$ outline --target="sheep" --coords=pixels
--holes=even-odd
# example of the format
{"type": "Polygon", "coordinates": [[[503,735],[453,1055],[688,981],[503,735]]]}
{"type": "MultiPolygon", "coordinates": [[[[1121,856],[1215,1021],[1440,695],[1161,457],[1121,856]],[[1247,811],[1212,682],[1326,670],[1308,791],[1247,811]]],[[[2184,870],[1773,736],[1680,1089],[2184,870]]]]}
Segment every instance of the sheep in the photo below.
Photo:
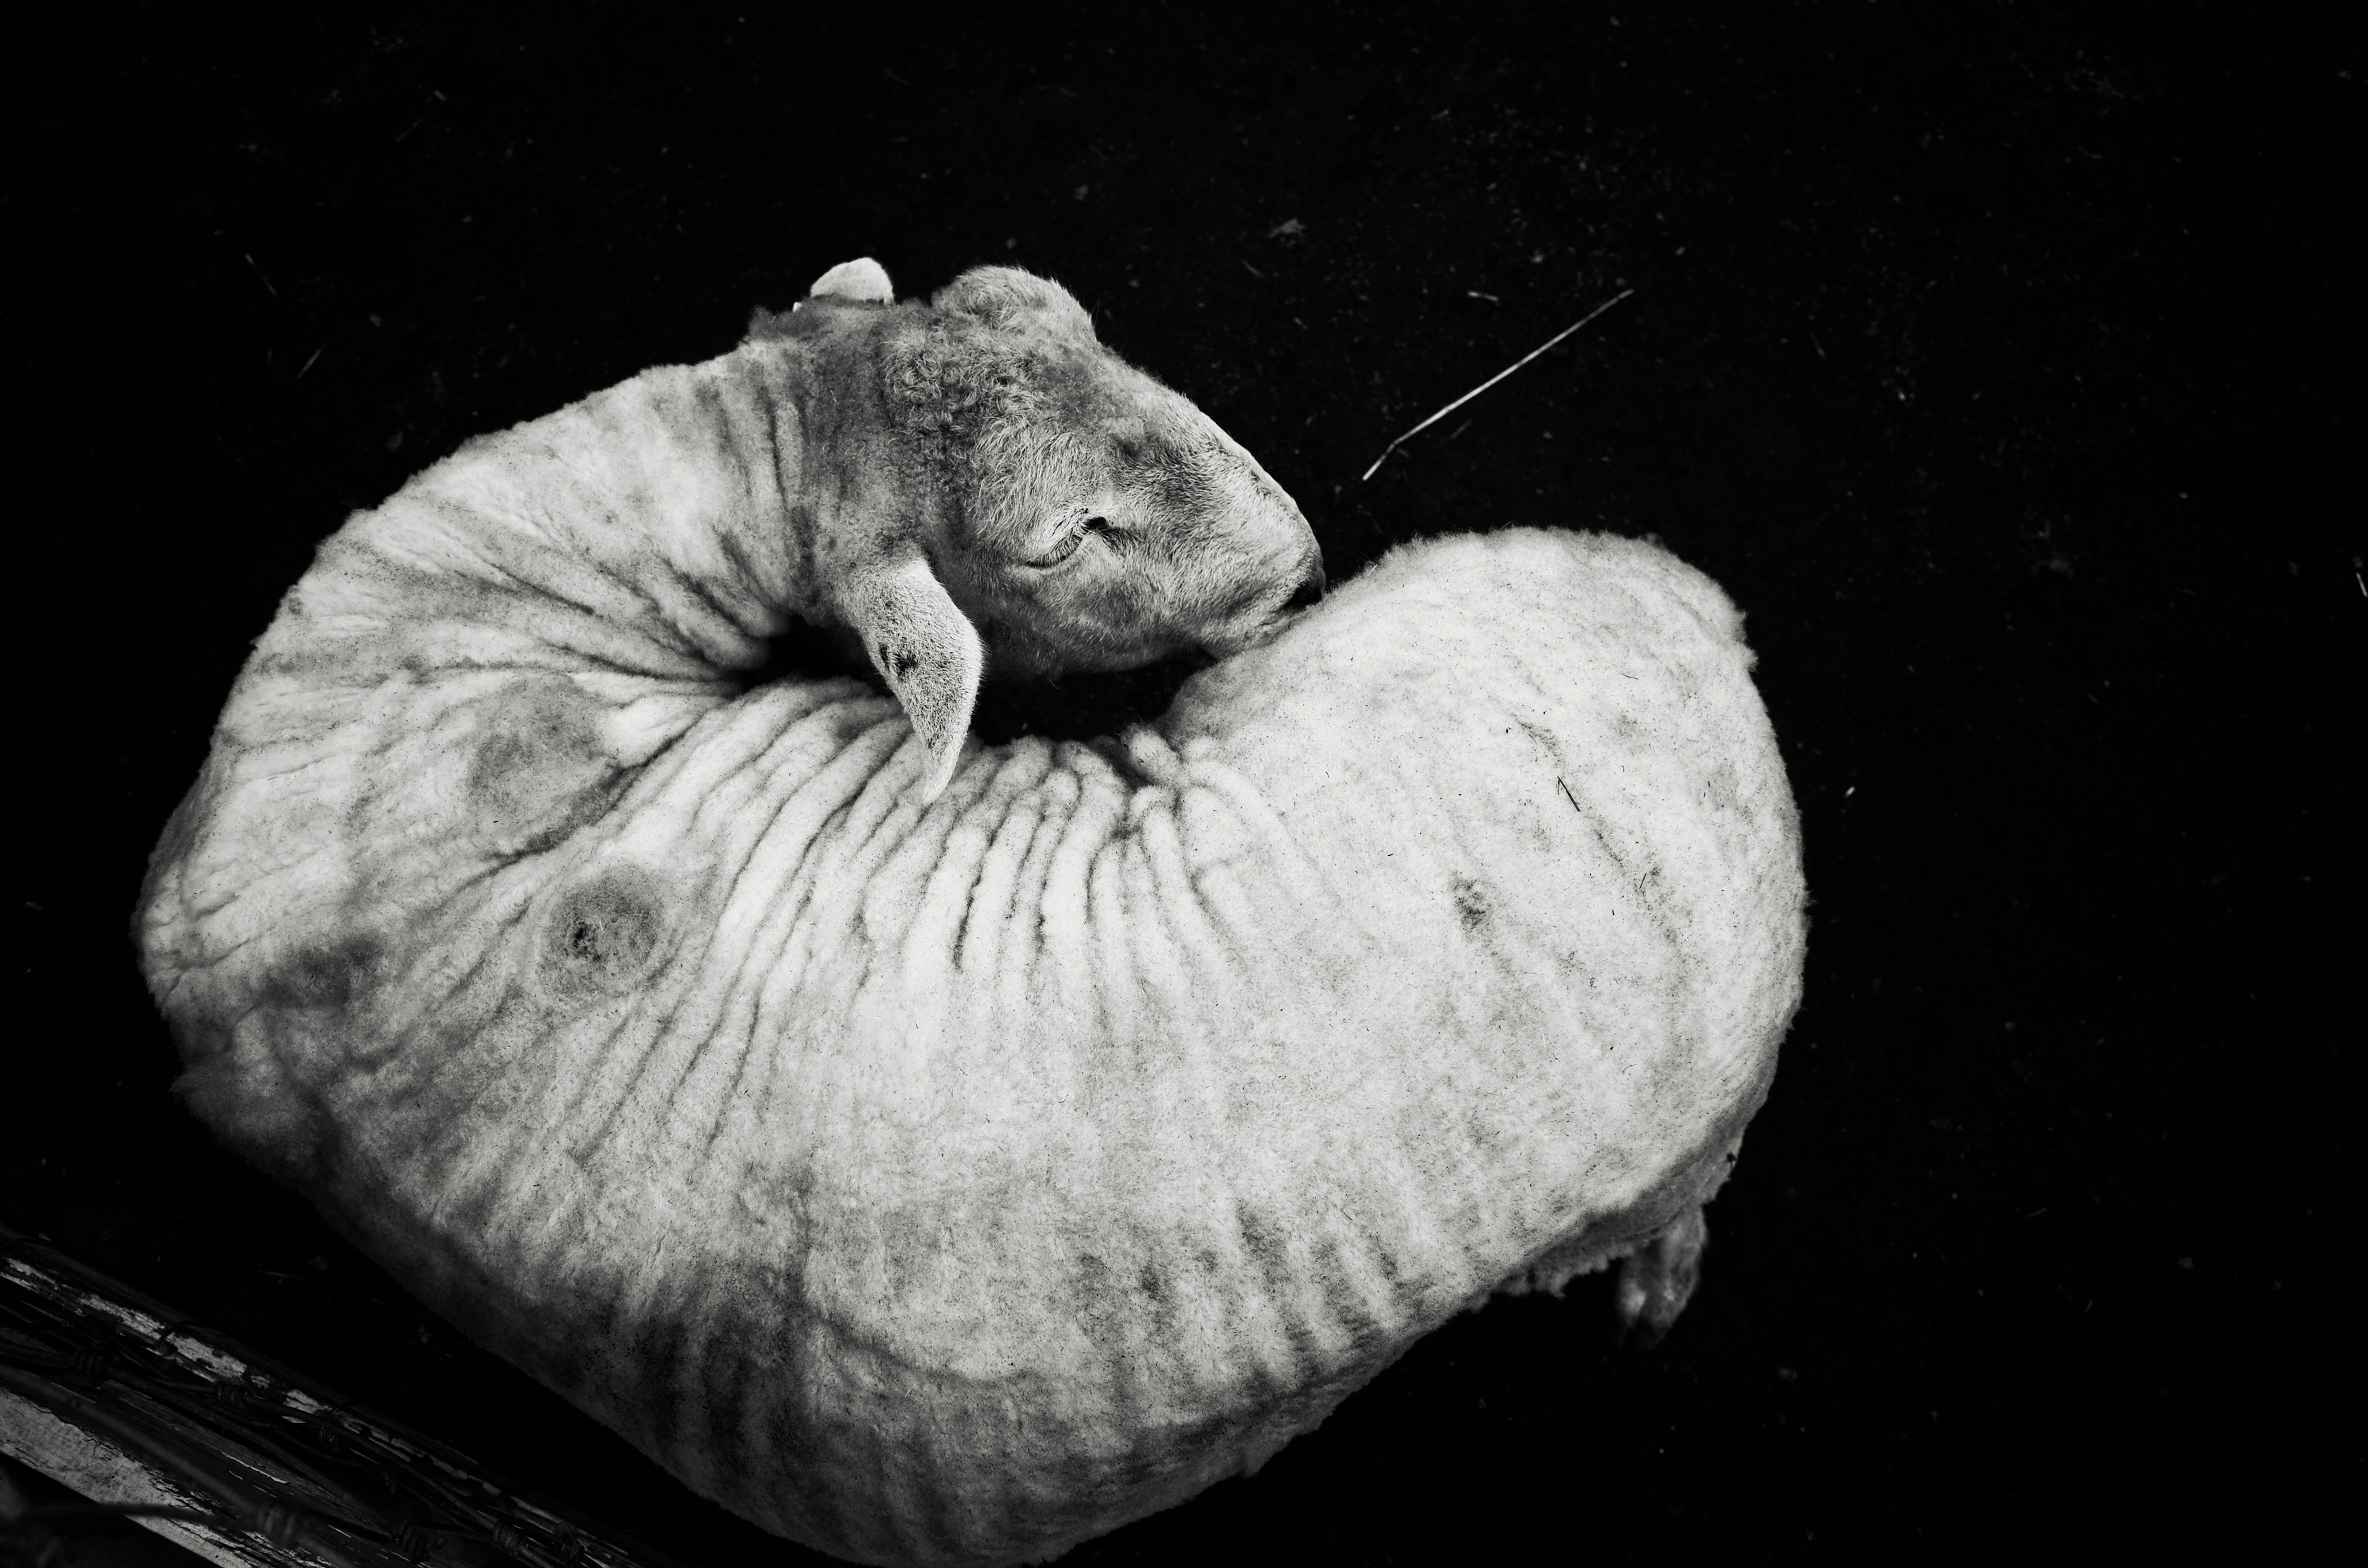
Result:
{"type": "Polygon", "coordinates": [[[1190,678],[1164,717],[1108,740],[966,744],[934,797],[942,750],[895,701],[848,677],[747,678],[753,631],[795,597],[737,437],[767,407],[745,378],[692,372],[643,383],[632,418],[580,407],[572,446],[534,426],[437,471],[324,545],[239,676],[199,779],[160,837],[135,923],[145,976],[184,1055],[183,1096],[220,1139],[300,1190],[421,1299],[705,1494],[771,1531],[866,1563],[1037,1561],[1260,1464],[1435,1326],[1500,1291],[1551,1290],[1623,1258],[1622,1305],[1651,1334],[1682,1307],[1704,1236],[1701,1210],[1729,1171],[1802,992],[1805,900],[1796,815],[1735,608],[1708,579],[1645,543],[1528,528],[1409,544],[1190,678]],[[656,416],[661,394],[708,413],[704,444],[656,416]]]}
{"type": "Polygon", "coordinates": [[[550,639],[553,617],[577,619],[585,643],[608,649],[637,606],[657,648],[628,654],[696,676],[752,667],[792,619],[849,634],[899,699],[933,760],[919,787],[931,798],[951,775],[983,677],[1128,669],[1189,648],[1225,654],[1254,641],[1323,591],[1322,554],[1304,515],[1251,455],[1189,401],[1102,347],[1085,309],[1060,285],[1009,267],[973,267],[923,303],[896,304],[885,269],[868,257],[831,267],[789,313],[757,312],[742,350],[703,366],[655,369],[561,413],[472,444],[343,531],[333,550],[389,552],[391,570],[450,574],[451,558],[490,550],[534,590],[474,616],[550,639]]]}

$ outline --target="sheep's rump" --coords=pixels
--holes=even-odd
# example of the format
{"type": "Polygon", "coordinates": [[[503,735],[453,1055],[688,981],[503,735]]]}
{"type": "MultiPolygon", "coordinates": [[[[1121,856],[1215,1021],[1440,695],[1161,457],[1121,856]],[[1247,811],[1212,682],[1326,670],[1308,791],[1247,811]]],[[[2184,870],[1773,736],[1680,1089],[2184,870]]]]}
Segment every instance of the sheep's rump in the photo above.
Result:
{"type": "Polygon", "coordinates": [[[771,1529],[863,1561],[995,1562],[1042,1554],[1185,1497],[1304,1430],[1428,1330],[1499,1286],[1559,1281],[1633,1245],[1713,1186],[1767,1085],[1801,985],[1804,895],[1795,815],[1734,610],[1710,582],[1656,549],[1605,537],[1520,531],[1404,548],[1259,650],[1197,676],[1161,723],[1112,743],[975,749],[941,799],[915,809],[918,753],[894,705],[848,681],[746,685],[728,669],[766,632],[762,576],[733,547],[600,549],[437,472],[324,546],[233,693],[204,773],[159,844],[139,924],[148,977],[184,1051],[190,1103],[224,1139],[296,1185],[421,1297],[710,1495],[771,1529]]]}

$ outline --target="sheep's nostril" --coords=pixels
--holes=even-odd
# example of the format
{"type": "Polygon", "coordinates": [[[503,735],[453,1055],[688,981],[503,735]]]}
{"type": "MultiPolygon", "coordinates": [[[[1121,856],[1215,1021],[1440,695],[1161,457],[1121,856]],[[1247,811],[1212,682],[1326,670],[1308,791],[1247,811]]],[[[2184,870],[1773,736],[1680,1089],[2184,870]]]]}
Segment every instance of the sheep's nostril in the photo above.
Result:
{"type": "Polygon", "coordinates": [[[1304,579],[1282,608],[1287,610],[1300,610],[1310,607],[1321,600],[1325,593],[1326,581],[1322,567],[1318,565],[1311,570],[1310,574],[1304,579]]]}

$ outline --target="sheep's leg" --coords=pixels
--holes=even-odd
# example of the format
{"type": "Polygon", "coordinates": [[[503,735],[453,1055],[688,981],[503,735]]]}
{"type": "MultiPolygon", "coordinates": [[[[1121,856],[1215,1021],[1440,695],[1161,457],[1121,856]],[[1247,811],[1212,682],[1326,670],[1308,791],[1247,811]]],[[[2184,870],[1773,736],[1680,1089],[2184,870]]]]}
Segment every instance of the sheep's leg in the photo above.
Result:
{"type": "Polygon", "coordinates": [[[1707,1242],[1707,1228],[1702,1207],[1695,1204],[1659,1234],[1617,1266],[1615,1304],[1621,1341],[1637,1349],[1651,1349],[1668,1334],[1695,1290],[1707,1242]]]}

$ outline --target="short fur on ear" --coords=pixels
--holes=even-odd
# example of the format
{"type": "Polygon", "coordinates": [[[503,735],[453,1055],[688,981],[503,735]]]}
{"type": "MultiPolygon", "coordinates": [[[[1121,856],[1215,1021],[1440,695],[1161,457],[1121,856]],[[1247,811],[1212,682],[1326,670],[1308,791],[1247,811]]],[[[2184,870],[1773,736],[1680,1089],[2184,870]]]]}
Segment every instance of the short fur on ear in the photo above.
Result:
{"type": "Polygon", "coordinates": [[[894,298],[892,283],[882,266],[868,256],[836,265],[817,278],[809,290],[809,297],[819,299],[827,298],[864,303],[893,304],[894,298]]]}
{"type": "Polygon", "coordinates": [[[974,628],[945,590],[917,545],[905,544],[852,568],[839,590],[840,608],[909,719],[927,754],[920,800],[924,805],[935,800],[952,777],[966,738],[984,669],[983,646],[974,628]]]}

